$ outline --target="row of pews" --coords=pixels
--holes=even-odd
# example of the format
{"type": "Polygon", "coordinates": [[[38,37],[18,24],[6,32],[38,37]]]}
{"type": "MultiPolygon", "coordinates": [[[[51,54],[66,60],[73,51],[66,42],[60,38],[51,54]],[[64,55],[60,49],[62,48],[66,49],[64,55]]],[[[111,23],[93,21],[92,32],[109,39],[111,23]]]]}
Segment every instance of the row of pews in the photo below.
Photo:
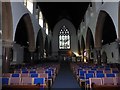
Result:
{"type": "Polygon", "coordinates": [[[119,90],[120,88],[120,72],[118,68],[118,66],[117,68],[114,64],[114,67],[110,65],[99,65],[95,64],[83,63],[71,63],[70,65],[74,75],[78,82],[81,88],[82,87],[83,87],[87,89],[97,90],[110,88],[110,90],[119,90]]]}
{"type": "Polygon", "coordinates": [[[43,90],[51,88],[51,86],[52,86],[57,75],[60,67],[60,64],[56,63],[50,63],[48,64],[43,64],[30,67],[29,65],[29,67],[27,66],[18,68],[13,71],[14,72],[8,73],[3,73],[2,76],[2,90],[18,90],[16,89],[25,90],[25,89],[32,90],[36,90],[45,89],[43,90]]]}

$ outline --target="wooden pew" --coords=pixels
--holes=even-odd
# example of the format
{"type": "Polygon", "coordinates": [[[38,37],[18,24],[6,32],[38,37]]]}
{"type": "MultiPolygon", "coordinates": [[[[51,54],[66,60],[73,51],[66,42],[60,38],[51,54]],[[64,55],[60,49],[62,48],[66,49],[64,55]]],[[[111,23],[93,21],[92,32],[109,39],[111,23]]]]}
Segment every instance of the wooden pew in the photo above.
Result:
{"type": "Polygon", "coordinates": [[[40,90],[41,87],[41,90],[48,90],[48,88],[38,85],[3,85],[2,88],[2,90],[40,90]]]}
{"type": "Polygon", "coordinates": [[[120,90],[120,85],[92,85],[92,90],[120,90]]]}

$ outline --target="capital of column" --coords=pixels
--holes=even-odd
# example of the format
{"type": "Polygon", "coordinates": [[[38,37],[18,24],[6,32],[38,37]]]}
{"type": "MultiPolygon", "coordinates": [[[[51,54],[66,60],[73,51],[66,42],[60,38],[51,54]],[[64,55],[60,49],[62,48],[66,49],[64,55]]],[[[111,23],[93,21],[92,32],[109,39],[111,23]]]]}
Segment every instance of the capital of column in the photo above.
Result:
{"type": "Polygon", "coordinates": [[[2,46],[5,47],[13,47],[13,41],[7,40],[2,40],[2,46]]]}

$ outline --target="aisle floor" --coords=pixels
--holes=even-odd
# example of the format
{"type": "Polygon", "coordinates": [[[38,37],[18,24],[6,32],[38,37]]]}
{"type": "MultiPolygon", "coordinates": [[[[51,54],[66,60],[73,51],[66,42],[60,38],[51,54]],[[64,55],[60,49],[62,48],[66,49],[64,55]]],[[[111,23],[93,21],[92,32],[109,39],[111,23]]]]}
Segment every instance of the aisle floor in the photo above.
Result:
{"type": "Polygon", "coordinates": [[[80,90],[79,84],[78,84],[76,80],[73,76],[73,74],[71,70],[70,71],[70,67],[69,62],[61,62],[61,64],[59,72],[56,78],[52,87],[53,88],[70,88],[68,89],[72,88],[70,89],[75,88],[80,90]]]}

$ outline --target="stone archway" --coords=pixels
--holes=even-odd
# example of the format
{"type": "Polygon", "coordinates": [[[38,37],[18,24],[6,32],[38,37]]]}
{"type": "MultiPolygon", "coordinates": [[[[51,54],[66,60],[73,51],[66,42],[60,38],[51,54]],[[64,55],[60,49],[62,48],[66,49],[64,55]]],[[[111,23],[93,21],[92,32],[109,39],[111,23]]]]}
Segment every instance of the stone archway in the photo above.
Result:
{"type": "Polygon", "coordinates": [[[103,45],[109,44],[115,41],[116,41],[117,37],[117,36],[114,24],[112,19],[108,13],[104,11],[100,11],[97,22],[95,34],[95,45],[97,57],[96,60],[97,58],[97,63],[100,64],[101,64],[101,49],[103,45]]]}
{"type": "Polygon", "coordinates": [[[60,55],[65,56],[67,56],[69,51],[73,52],[77,52],[78,51],[78,47],[77,44],[78,46],[77,42],[78,44],[77,40],[78,42],[76,34],[76,30],[74,26],[70,20],[65,18],[63,18],[59,21],[58,21],[54,27],[53,32],[52,43],[52,47],[55,47],[53,48],[52,49],[52,55],[55,56],[62,54],[60,55]],[[67,49],[60,49],[59,45],[60,47],[59,42],[59,38],[60,34],[59,36],[61,30],[63,29],[61,28],[66,28],[66,30],[69,30],[70,40],[69,39],[70,43],[68,46],[71,48],[67,49]]]}
{"type": "Polygon", "coordinates": [[[95,47],[97,48],[101,48],[101,44],[102,36],[103,27],[105,19],[105,18],[107,14],[103,12],[100,12],[98,18],[96,27],[95,38],[95,47]]]}
{"type": "Polygon", "coordinates": [[[26,25],[28,36],[29,46],[29,50],[30,52],[34,52],[36,47],[35,44],[35,38],[34,31],[31,19],[29,14],[25,14],[23,17],[24,20],[26,25]]]}
{"type": "MultiPolygon", "coordinates": [[[[20,44],[24,44],[22,43],[19,42],[23,40],[21,39],[17,39],[19,38],[19,34],[20,36],[22,32],[23,35],[25,31],[26,35],[25,38],[26,36],[25,40],[27,37],[27,39],[24,43],[25,45],[25,43],[29,42],[29,49],[28,47],[29,51],[33,52],[31,51],[35,51],[35,46],[36,48],[35,43],[35,38],[34,31],[31,19],[29,14],[27,13],[23,15],[19,21],[17,25],[16,31],[15,34],[14,40],[20,44]],[[17,34],[17,35],[16,36],[16,34],[17,34]]],[[[24,38],[24,37],[23,36],[23,38],[24,38]]]]}
{"type": "Polygon", "coordinates": [[[34,31],[31,19],[29,14],[27,13],[23,15],[20,19],[17,25],[17,26],[14,39],[15,43],[20,45],[24,47],[24,54],[23,58],[24,56],[24,61],[26,62],[30,62],[33,63],[34,59],[34,52],[36,47],[35,44],[35,40],[34,31]],[[22,34],[22,38],[21,36],[22,34]]]}

